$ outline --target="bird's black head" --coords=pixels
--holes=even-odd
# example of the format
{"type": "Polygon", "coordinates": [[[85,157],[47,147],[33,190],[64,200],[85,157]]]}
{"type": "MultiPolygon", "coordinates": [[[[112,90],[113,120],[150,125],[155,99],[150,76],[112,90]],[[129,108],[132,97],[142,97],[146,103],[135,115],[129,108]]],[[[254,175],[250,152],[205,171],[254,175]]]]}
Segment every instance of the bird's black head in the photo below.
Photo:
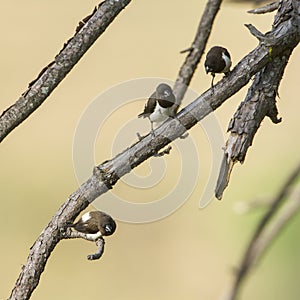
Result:
{"type": "Polygon", "coordinates": [[[206,74],[210,73],[214,73],[214,69],[211,67],[207,65],[205,65],[206,74]]]}
{"type": "Polygon", "coordinates": [[[204,64],[205,66],[206,73],[212,73],[214,76],[214,73],[228,73],[230,70],[231,64],[231,60],[230,55],[226,48],[219,46],[213,46],[208,52],[206,56],[206,59],[204,64]]]}
{"type": "Polygon", "coordinates": [[[107,236],[111,235],[115,232],[116,228],[116,224],[115,222],[110,216],[106,215],[103,218],[102,222],[101,220],[102,234],[103,236],[107,236]]]}
{"type": "Polygon", "coordinates": [[[168,99],[173,93],[171,88],[168,84],[162,83],[158,85],[156,89],[157,97],[160,99],[168,99]]]}

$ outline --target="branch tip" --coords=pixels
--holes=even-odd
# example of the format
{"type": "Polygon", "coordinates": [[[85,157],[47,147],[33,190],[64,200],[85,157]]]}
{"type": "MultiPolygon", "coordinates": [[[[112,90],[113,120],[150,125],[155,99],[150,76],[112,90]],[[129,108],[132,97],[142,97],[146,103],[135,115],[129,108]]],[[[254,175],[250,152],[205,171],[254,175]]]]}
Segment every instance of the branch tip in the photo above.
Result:
{"type": "Polygon", "coordinates": [[[250,10],[247,11],[247,13],[254,14],[263,14],[272,12],[278,9],[279,5],[279,1],[275,1],[275,2],[270,3],[264,6],[250,10]]]}
{"type": "Polygon", "coordinates": [[[192,46],[188,48],[180,51],[179,53],[181,54],[185,54],[184,53],[193,51],[194,47],[192,46]]]}
{"type": "Polygon", "coordinates": [[[251,24],[244,24],[245,27],[247,27],[251,34],[255,37],[261,42],[265,39],[265,35],[259,31],[256,27],[251,24]]]}

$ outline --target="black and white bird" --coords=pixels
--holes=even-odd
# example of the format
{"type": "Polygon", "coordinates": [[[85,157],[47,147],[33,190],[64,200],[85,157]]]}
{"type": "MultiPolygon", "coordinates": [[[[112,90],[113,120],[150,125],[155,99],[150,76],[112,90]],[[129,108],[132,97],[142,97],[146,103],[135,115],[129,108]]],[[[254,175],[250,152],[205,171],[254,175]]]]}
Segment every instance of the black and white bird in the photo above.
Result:
{"type": "Polygon", "coordinates": [[[101,237],[106,236],[112,235],[115,232],[116,228],[116,224],[112,217],[105,213],[101,211],[93,211],[85,213],[76,223],[75,223],[69,226],[80,232],[85,233],[88,239],[91,240],[95,241],[101,237]]]}
{"type": "Polygon", "coordinates": [[[212,77],[211,87],[213,88],[213,84],[214,78],[216,73],[224,73],[226,77],[229,74],[231,65],[232,64],[230,55],[227,49],[223,47],[219,46],[213,46],[208,52],[206,56],[205,65],[206,74],[211,73],[212,77]]]}
{"type": "Polygon", "coordinates": [[[154,137],[153,123],[159,123],[163,122],[169,118],[174,116],[172,110],[173,106],[175,105],[176,99],[170,86],[164,83],[160,83],[157,87],[155,92],[151,95],[146,104],[144,110],[138,117],[144,117],[142,118],[148,117],[151,123],[151,132],[154,137]]]}

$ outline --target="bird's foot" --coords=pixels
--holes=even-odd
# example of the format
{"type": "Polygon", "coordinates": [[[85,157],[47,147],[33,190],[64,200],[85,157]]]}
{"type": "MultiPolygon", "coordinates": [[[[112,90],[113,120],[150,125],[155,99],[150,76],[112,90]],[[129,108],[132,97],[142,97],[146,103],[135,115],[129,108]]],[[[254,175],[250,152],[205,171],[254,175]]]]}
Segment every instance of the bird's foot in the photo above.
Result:
{"type": "Polygon", "coordinates": [[[138,138],[139,142],[140,141],[143,139],[143,135],[142,137],[141,135],[138,131],[136,134],[138,138]]]}
{"type": "Polygon", "coordinates": [[[151,130],[151,134],[152,138],[155,138],[156,136],[154,130],[151,130]]]}
{"type": "MultiPolygon", "coordinates": [[[[142,136],[138,131],[136,134],[139,141],[140,141],[146,136],[142,136]]],[[[152,138],[155,138],[156,136],[153,130],[151,130],[151,134],[152,138]]]]}
{"type": "Polygon", "coordinates": [[[224,77],[222,78],[225,78],[229,76],[231,72],[232,71],[227,71],[229,72],[224,73],[224,77]]]}
{"type": "Polygon", "coordinates": [[[183,54],[184,53],[193,51],[195,47],[193,46],[192,46],[188,48],[180,51],[180,54],[183,54]]]}
{"type": "Polygon", "coordinates": [[[69,228],[69,225],[66,225],[66,226],[59,228],[59,237],[62,239],[66,239],[70,238],[72,234],[72,230],[70,226],[69,228]]]}

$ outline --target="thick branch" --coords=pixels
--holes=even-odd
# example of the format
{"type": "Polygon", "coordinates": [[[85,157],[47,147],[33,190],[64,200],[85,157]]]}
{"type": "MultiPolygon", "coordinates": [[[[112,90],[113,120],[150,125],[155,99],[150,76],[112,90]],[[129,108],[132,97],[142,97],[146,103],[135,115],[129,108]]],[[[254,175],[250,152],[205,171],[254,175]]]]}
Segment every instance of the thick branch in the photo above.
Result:
{"type": "MultiPolygon", "coordinates": [[[[24,300],[28,299],[38,283],[47,261],[52,251],[60,240],[59,229],[64,227],[74,221],[78,214],[94,200],[109,189],[123,176],[171,142],[182,135],[185,131],[189,129],[211,112],[217,108],[230,97],[248,83],[251,77],[267,64],[269,60],[269,48],[263,45],[260,45],[242,59],[229,76],[225,78],[215,85],[213,94],[208,90],[180,112],[175,119],[166,122],[161,126],[155,130],[155,139],[150,134],[112,159],[103,163],[95,168],[92,176],[75,192],[71,195],[52,219],[40,235],[30,250],[27,262],[23,268],[12,293],[9,299],[20,299],[24,300]]],[[[291,49],[297,45],[299,41],[299,37],[298,28],[289,23],[285,25],[280,23],[272,30],[277,37],[274,39],[273,50],[274,56],[278,56],[287,49],[291,49]],[[281,26],[286,26],[286,30],[282,30],[281,26]]]]}
{"type": "Polygon", "coordinates": [[[300,175],[300,163],[295,170],[290,175],[272,202],[269,209],[259,223],[248,246],[236,275],[236,277],[230,291],[225,298],[227,300],[235,300],[243,282],[251,269],[277,236],[282,229],[300,209],[300,196],[298,192],[296,197],[289,197],[292,187],[300,175]]]}
{"type": "Polygon", "coordinates": [[[28,88],[18,100],[13,105],[3,112],[0,118],[0,142],[16,127],[21,123],[42,104],[55,88],[60,83],[97,39],[111,23],[124,7],[129,4],[132,0],[108,0],[101,3],[91,16],[84,19],[78,26],[76,34],[65,44],[63,48],[55,58],[55,60],[42,70],[37,79],[30,84],[28,88]]]}
{"type": "Polygon", "coordinates": [[[213,23],[218,12],[221,4],[223,0],[208,0],[204,11],[199,24],[196,35],[191,47],[183,52],[189,51],[189,53],[180,69],[177,79],[174,85],[173,90],[178,105],[173,111],[177,111],[181,103],[185,93],[200,60],[204,52],[212,27],[213,23]]]}
{"type": "Polygon", "coordinates": [[[259,72],[255,76],[254,82],[249,89],[245,100],[241,103],[229,125],[228,131],[230,132],[224,151],[224,155],[216,187],[215,194],[217,199],[221,199],[225,189],[228,185],[233,167],[236,162],[243,163],[249,148],[252,144],[254,137],[259,127],[265,116],[269,116],[274,123],[278,123],[282,120],[277,118],[276,98],[279,85],[285,68],[288,62],[288,59],[291,54],[292,50],[289,49],[283,54],[274,58],[259,72]]]}

